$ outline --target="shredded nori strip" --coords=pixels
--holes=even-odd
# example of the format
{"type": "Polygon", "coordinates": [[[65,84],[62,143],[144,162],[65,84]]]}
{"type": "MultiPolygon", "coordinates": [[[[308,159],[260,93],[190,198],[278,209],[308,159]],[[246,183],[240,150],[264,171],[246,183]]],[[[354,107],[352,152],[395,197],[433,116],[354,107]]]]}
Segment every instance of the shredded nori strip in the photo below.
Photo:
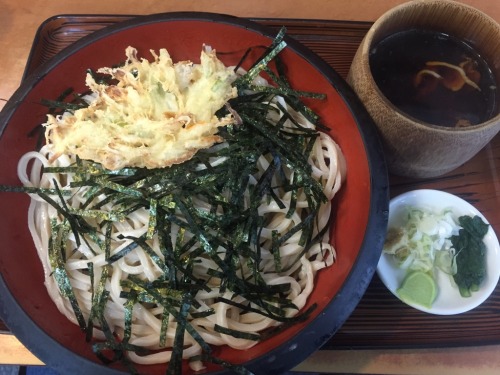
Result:
{"type": "MultiPolygon", "coordinates": [[[[32,194],[38,194],[42,193],[48,196],[57,194],[56,189],[48,188],[42,188],[23,186],[16,186],[0,185],[0,192],[12,192],[32,194]]],[[[65,190],[60,190],[60,193],[65,196],[69,196],[73,193],[69,190],[63,189],[65,190]]]]}
{"type": "Polygon", "coordinates": [[[77,321],[82,331],[86,332],[86,323],[76,297],[68,275],[65,266],[61,252],[65,252],[65,246],[67,230],[64,229],[68,225],[66,220],[59,224],[55,219],[51,219],[50,225],[51,227],[51,235],[49,239],[49,258],[53,276],[56,281],[60,291],[61,295],[68,298],[75,314],[77,321]]]}
{"type": "Polygon", "coordinates": [[[215,324],[214,327],[214,331],[217,332],[224,334],[229,335],[236,338],[252,340],[257,341],[259,341],[261,335],[247,332],[243,332],[228,328],[215,324]]]}
{"type": "Polygon", "coordinates": [[[173,343],[172,353],[168,369],[166,374],[171,375],[180,374],[182,371],[182,355],[184,344],[184,336],[186,328],[188,315],[191,304],[191,295],[186,294],[183,299],[181,308],[179,310],[179,318],[180,318],[177,322],[177,327],[174,339],[174,345],[173,343]]]}

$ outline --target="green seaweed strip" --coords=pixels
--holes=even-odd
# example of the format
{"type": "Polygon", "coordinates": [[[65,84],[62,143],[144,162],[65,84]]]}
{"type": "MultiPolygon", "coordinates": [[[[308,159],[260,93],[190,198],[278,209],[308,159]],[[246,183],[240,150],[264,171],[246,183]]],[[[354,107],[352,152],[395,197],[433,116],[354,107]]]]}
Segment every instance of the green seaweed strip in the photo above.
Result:
{"type": "MultiPolygon", "coordinates": [[[[37,194],[54,195],[58,194],[57,189],[46,188],[42,188],[22,186],[16,186],[0,185],[0,192],[13,192],[18,193],[37,194]]],[[[64,189],[60,189],[60,193],[64,196],[70,196],[73,194],[71,190],[64,189]]]]}
{"type": "Polygon", "coordinates": [[[281,260],[279,244],[279,234],[276,230],[272,230],[272,239],[271,252],[273,255],[275,264],[275,268],[276,272],[280,273],[282,269],[281,264],[281,260]]]}
{"type": "MultiPolygon", "coordinates": [[[[134,277],[130,276],[127,280],[122,281],[124,286],[134,288],[134,290],[143,292],[151,297],[148,300],[162,305],[176,320],[178,322],[183,321],[184,328],[202,348],[206,352],[210,352],[211,350],[210,346],[205,342],[201,336],[187,320],[185,317],[183,318],[171,303],[172,300],[164,297],[159,290],[147,286],[140,280],[134,277]]],[[[185,300],[190,293],[184,293],[181,297],[177,299],[179,306],[183,306],[187,303],[185,300]]],[[[193,304],[192,296],[190,298],[189,305],[193,304]]]]}
{"type": "Polygon", "coordinates": [[[256,313],[280,322],[299,322],[307,319],[309,315],[316,307],[312,307],[306,311],[293,317],[286,317],[280,314],[275,314],[270,311],[267,311],[253,307],[247,304],[238,303],[223,297],[218,297],[217,301],[236,307],[246,312],[251,312],[256,313]]]}
{"type": "Polygon", "coordinates": [[[40,192],[39,191],[38,195],[54,208],[70,223],[71,227],[72,230],[75,237],[75,241],[78,248],[81,245],[79,232],[78,231],[78,226],[73,217],[66,211],[54,200],[44,193],[40,192]]]}
{"type": "Polygon", "coordinates": [[[212,315],[215,314],[215,310],[213,308],[209,308],[209,309],[203,311],[195,312],[190,312],[191,317],[194,319],[207,317],[212,315]]]}
{"type": "Polygon", "coordinates": [[[100,326],[101,331],[103,332],[106,338],[106,342],[93,344],[93,351],[103,363],[108,364],[112,363],[123,357],[123,354],[121,350],[117,350],[118,346],[115,338],[104,315],[105,308],[109,295],[109,291],[103,289],[102,293],[96,293],[96,298],[93,302],[94,315],[100,326]],[[104,352],[110,348],[113,353],[113,357],[111,359],[105,356],[104,352]]]}
{"type": "Polygon", "coordinates": [[[158,201],[154,199],[150,199],[149,217],[148,230],[147,232],[146,239],[152,239],[154,234],[155,234],[157,222],[157,209],[158,201]]]}
{"type": "Polygon", "coordinates": [[[125,310],[124,311],[124,330],[123,343],[128,343],[131,337],[132,332],[133,312],[134,306],[137,301],[137,293],[134,291],[130,291],[127,297],[127,300],[124,305],[125,310]]]}
{"type": "Polygon", "coordinates": [[[51,231],[51,236],[49,240],[49,259],[52,270],[52,274],[58,286],[62,296],[67,297],[69,300],[80,328],[84,333],[86,329],[86,323],[73,290],[70,280],[64,265],[64,262],[61,256],[62,249],[65,249],[65,238],[59,238],[61,227],[54,218],[50,221],[51,231]]]}
{"type": "Polygon", "coordinates": [[[134,248],[138,247],[141,247],[149,256],[160,269],[165,269],[165,265],[164,261],[160,258],[146,241],[147,239],[147,235],[144,235],[140,237],[126,236],[121,236],[118,238],[123,239],[129,239],[138,245],[134,248]]]}
{"type": "Polygon", "coordinates": [[[97,302],[96,300],[95,303],[96,318],[99,322],[102,331],[106,337],[106,341],[94,343],[92,347],[95,354],[103,363],[108,364],[119,361],[133,374],[138,374],[137,371],[127,358],[124,351],[133,351],[139,354],[149,354],[148,350],[138,346],[129,344],[128,342],[120,341],[114,336],[109,326],[104,314],[105,306],[109,297],[109,291],[105,290],[98,296],[97,302]],[[105,353],[111,351],[113,355],[110,359],[105,353]]]}
{"type": "MultiPolygon", "coordinates": [[[[259,92],[263,92],[274,95],[277,95],[289,98],[304,97],[315,99],[325,99],[326,96],[324,94],[302,91],[294,90],[290,88],[281,86],[277,87],[272,86],[268,86],[252,85],[251,88],[254,91],[259,92]]],[[[291,101],[292,107],[298,106],[296,100],[291,101]]],[[[314,116],[313,118],[317,120],[314,116]]]]}
{"type": "Polygon", "coordinates": [[[131,243],[118,252],[109,257],[107,260],[108,263],[111,264],[115,262],[125,256],[133,250],[139,246],[136,242],[131,242],[131,243]]]}
{"type": "Polygon", "coordinates": [[[197,238],[201,245],[207,253],[213,253],[214,250],[212,246],[205,236],[202,230],[201,230],[188,209],[181,200],[174,196],[174,198],[176,205],[183,214],[191,231],[197,236],[197,238]]]}
{"type": "Polygon", "coordinates": [[[183,253],[184,249],[184,244],[183,246],[184,241],[184,237],[186,234],[186,229],[184,228],[179,228],[179,230],[177,233],[177,237],[175,240],[175,246],[174,250],[176,255],[179,256],[183,253]]]}
{"type": "Polygon", "coordinates": [[[247,332],[243,332],[228,328],[215,324],[214,327],[214,331],[240,339],[243,339],[255,341],[259,341],[260,339],[260,335],[258,334],[251,333],[247,332]]]}
{"type": "MultiPolygon", "coordinates": [[[[297,121],[294,117],[290,115],[286,109],[280,102],[276,102],[275,104],[280,110],[282,114],[282,118],[291,122],[295,127],[294,131],[300,131],[300,134],[305,135],[316,138],[318,135],[318,133],[316,129],[308,128],[305,127],[298,122],[297,121]]],[[[289,135],[293,135],[295,133],[288,132],[289,135]]]]}
{"type": "Polygon", "coordinates": [[[123,213],[114,211],[106,212],[98,210],[86,209],[82,209],[68,208],[67,210],[70,214],[86,218],[90,218],[102,220],[107,221],[123,221],[127,217],[123,213]]]}
{"type": "Polygon", "coordinates": [[[169,319],[170,315],[168,311],[164,308],[162,315],[160,331],[159,346],[161,347],[166,347],[167,331],[169,323],[169,319]]]}
{"type": "Polygon", "coordinates": [[[250,76],[252,81],[263,69],[267,67],[268,63],[274,59],[286,46],[286,42],[284,40],[286,33],[286,28],[282,27],[276,36],[273,40],[271,44],[266,50],[266,51],[260,59],[254,65],[248,72],[250,76]]]}
{"type": "Polygon", "coordinates": [[[95,278],[94,268],[92,263],[89,263],[93,266],[89,267],[89,271],[92,270],[92,304],[91,309],[88,320],[87,327],[87,341],[91,341],[92,335],[92,328],[94,325],[94,321],[98,319],[100,313],[99,308],[101,301],[106,290],[105,286],[109,273],[108,267],[102,267],[101,277],[100,278],[97,287],[95,287],[95,278]]]}
{"type": "Polygon", "coordinates": [[[88,199],[81,205],[81,209],[84,209],[91,205],[98,196],[105,193],[105,190],[98,186],[89,186],[89,188],[85,194],[84,197],[88,199]]]}
{"type": "Polygon", "coordinates": [[[84,167],[74,165],[76,166],[63,166],[65,167],[60,166],[54,167],[44,166],[43,169],[43,173],[69,174],[70,173],[81,173],[84,167]]]}
{"type": "Polygon", "coordinates": [[[116,183],[110,180],[105,178],[105,176],[99,176],[96,180],[97,183],[101,186],[120,193],[134,197],[139,198],[143,198],[143,193],[139,190],[116,183]]]}
{"type": "Polygon", "coordinates": [[[95,255],[97,255],[93,248],[89,242],[86,237],[87,236],[94,242],[101,251],[105,251],[105,242],[103,242],[96,231],[92,229],[93,230],[86,230],[86,232],[82,233],[82,238],[87,245],[91,252],[95,255]]]}
{"type": "MultiPolygon", "coordinates": [[[[198,332],[187,320],[182,318],[176,309],[172,308],[172,305],[168,303],[163,303],[166,301],[153,289],[150,288],[145,291],[150,294],[156,301],[161,303],[170,313],[177,321],[184,320],[185,327],[184,328],[201,347],[204,352],[210,352],[211,348],[205,341],[198,332]]],[[[192,298],[189,293],[184,293],[182,298],[185,299],[189,297],[189,304],[193,305],[194,300],[192,298]]],[[[184,306],[186,301],[182,300],[184,306]]]]}
{"type": "MultiPolygon", "coordinates": [[[[95,283],[94,266],[92,262],[88,262],[87,264],[89,277],[90,278],[91,286],[91,300],[94,301],[95,297],[95,283]]],[[[92,313],[93,303],[92,304],[91,311],[87,322],[86,333],[86,342],[90,342],[92,338],[94,324],[93,320],[94,318],[92,313]]]]}
{"type": "Polygon", "coordinates": [[[282,40],[283,36],[279,35],[275,38],[276,44],[273,44],[272,48],[269,49],[265,56],[260,59],[253,67],[249,69],[245,75],[238,78],[235,83],[235,86],[249,86],[254,79],[266,68],[268,63],[283,50],[287,46],[286,42],[282,40]]]}
{"type": "Polygon", "coordinates": [[[163,270],[163,279],[168,280],[173,288],[177,288],[177,268],[174,260],[171,235],[171,223],[163,218],[162,216],[159,216],[157,226],[160,229],[157,231],[160,250],[164,258],[165,267],[163,270]]]}
{"type": "Polygon", "coordinates": [[[65,111],[73,112],[79,109],[89,106],[85,104],[71,103],[61,101],[42,99],[41,104],[48,107],[52,109],[61,109],[65,111]]]}
{"type": "Polygon", "coordinates": [[[296,189],[292,189],[290,193],[291,193],[291,196],[289,208],[285,216],[288,219],[290,219],[296,211],[296,207],[298,199],[298,190],[296,189]]]}
{"type": "Polygon", "coordinates": [[[180,374],[182,371],[182,355],[184,343],[184,336],[187,322],[187,318],[191,304],[191,296],[186,294],[183,299],[182,306],[179,311],[179,318],[177,322],[177,326],[175,334],[171,357],[166,374],[171,375],[180,374]]]}
{"type": "Polygon", "coordinates": [[[104,248],[105,260],[109,263],[110,256],[111,252],[111,247],[112,237],[111,239],[113,225],[112,222],[108,222],[107,226],[106,227],[105,235],[104,248]]]}

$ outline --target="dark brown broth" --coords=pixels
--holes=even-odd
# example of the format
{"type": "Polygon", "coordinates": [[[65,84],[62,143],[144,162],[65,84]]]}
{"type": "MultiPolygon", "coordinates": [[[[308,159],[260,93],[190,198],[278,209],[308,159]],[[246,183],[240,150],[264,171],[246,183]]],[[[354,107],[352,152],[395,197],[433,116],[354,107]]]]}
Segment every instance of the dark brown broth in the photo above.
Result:
{"type": "MultiPolygon", "coordinates": [[[[414,29],[394,34],[382,40],[370,52],[370,66],[374,79],[382,93],[397,107],[402,111],[419,120],[432,124],[453,127],[479,124],[495,116],[498,112],[498,90],[494,76],[488,65],[484,60],[472,47],[460,40],[442,33],[414,29]],[[476,70],[481,75],[477,84],[481,90],[477,90],[473,86],[466,84],[458,91],[453,91],[441,84],[437,84],[435,88],[422,95],[422,88],[415,87],[414,79],[416,74],[426,67],[426,62],[437,61],[458,65],[468,59],[473,62],[476,70]]],[[[432,76],[426,75],[426,79],[433,80],[432,76]]]]}

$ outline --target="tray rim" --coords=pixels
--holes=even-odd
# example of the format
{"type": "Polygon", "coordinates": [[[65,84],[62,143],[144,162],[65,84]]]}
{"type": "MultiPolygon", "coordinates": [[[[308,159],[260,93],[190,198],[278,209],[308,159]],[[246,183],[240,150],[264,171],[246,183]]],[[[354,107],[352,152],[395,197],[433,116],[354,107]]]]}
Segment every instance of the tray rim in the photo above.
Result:
{"type": "MultiPolygon", "coordinates": [[[[50,24],[60,20],[75,18],[83,19],[87,18],[91,20],[100,18],[119,19],[110,25],[129,20],[133,18],[140,18],[159,14],[178,13],[189,13],[187,12],[166,12],[164,13],[138,14],[117,14],[107,13],[99,14],[85,13],[81,14],[69,13],[63,13],[54,15],[49,17],[40,23],[35,32],[34,36],[23,72],[21,82],[25,80],[36,66],[32,66],[34,56],[37,47],[42,37],[42,33],[50,24]]],[[[274,22],[288,22],[305,23],[313,22],[334,25],[356,25],[361,27],[365,27],[367,32],[369,26],[374,23],[370,21],[342,20],[324,19],[316,19],[284,18],[258,17],[238,17],[259,23],[274,22]]],[[[221,13],[212,13],[214,14],[225,15],[221,13]]],[[[207,13],[205,12],[193,12],[196,13],[207,13]]]]}

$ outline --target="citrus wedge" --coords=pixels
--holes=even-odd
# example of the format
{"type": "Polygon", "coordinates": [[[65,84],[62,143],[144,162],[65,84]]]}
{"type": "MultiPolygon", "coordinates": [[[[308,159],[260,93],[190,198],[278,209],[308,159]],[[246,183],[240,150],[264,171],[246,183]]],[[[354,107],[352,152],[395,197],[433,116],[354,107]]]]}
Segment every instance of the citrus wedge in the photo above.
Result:
{"type": "Polygon", "coordinates": [[[401,300],[406,303],[412,305],[416,304],[430,309],[437,295],[437,286],[435,280],[429,273],[418,271],[414,271],[407,275],[399,289],[397,289],[397,293],[401,300]]]}

